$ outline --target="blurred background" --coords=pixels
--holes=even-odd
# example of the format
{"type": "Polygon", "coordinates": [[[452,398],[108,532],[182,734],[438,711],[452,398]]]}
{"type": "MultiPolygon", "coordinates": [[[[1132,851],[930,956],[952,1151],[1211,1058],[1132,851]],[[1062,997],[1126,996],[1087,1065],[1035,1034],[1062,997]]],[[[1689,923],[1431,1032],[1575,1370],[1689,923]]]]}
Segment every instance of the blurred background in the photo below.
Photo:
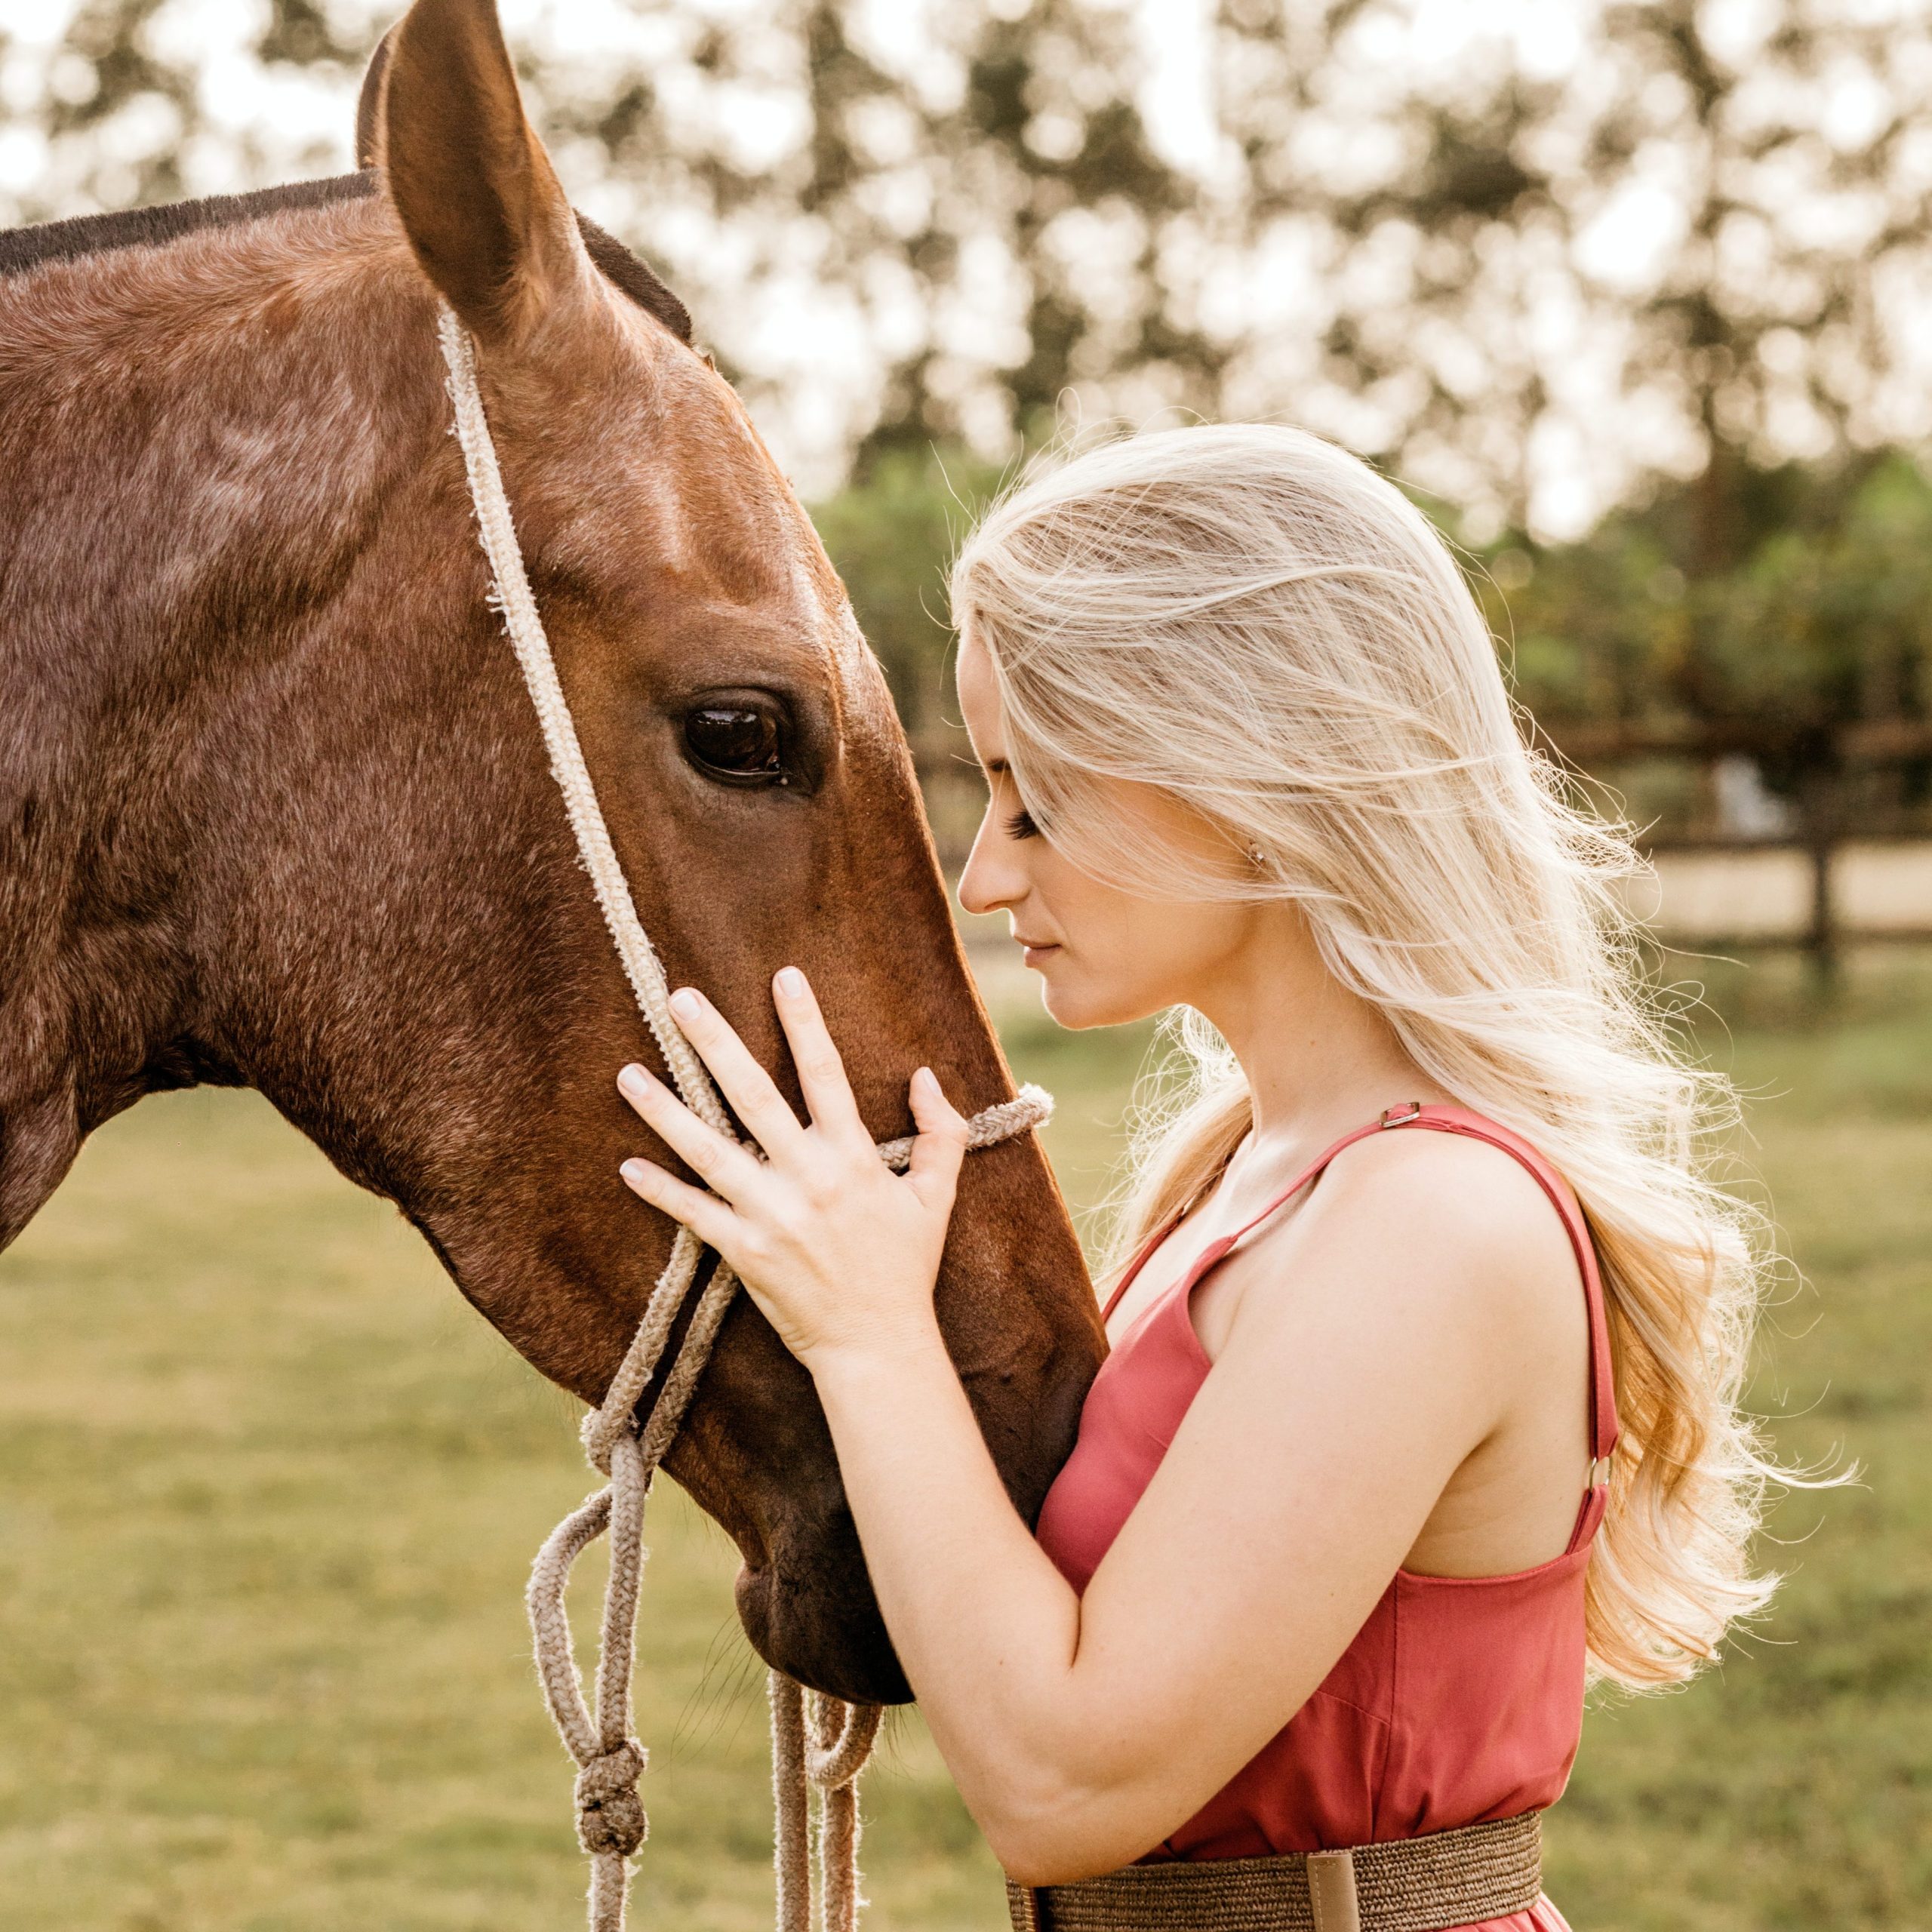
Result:
{"type": "MultiPolygon", "coordinates": [[[[1862,1487],[1780,1503],[1764,1558],[1792,1579],[1769,1620],[1687,1693],[1594,1710],[1571,1795],[1551,1823],[1550,1886],[1581,1932],[1932,1924],[1932,9],[1906,0],[503,0],[534,116],[577,205],[644,253],[679,292],[807,499],[894,685],[948,863],[961,857],[980,801],[949,697],[943,568],[973,511],[1031,448],[1077,424],[1275,416],[1334,435],[1401,479],[1462,548],[1520,696],[1590,801],[1635,823],[1654,864],[1638,903],[1685,1033],[1746,1090],[1734,1177],[1777,1217],[1786,1261],[1752,1392],[1786,1458],[1856,1457],[1862,1487]]],[[[529,1554],[583,1483],[571,1412],[470,1316],[414,1238],[250,1097],[196,1093],[152,1100],[109,1128],[0,1269],[0,1923],[57,1932],[481,1932],[577,1922],[566,1770],[529,1681],[518,1595],[529,1554]]],[[[344,171],[361,63],[398,7],[355,0],[0,0],[0,222],[24,222],[344,171]]],[[[641,1630],[640,1734],[654,1749],[638,1921],[736,1931],[769,1920],[761,1684],[729,1616],[729,1549],[666,1487],[641,1630]]],[[[1002,1924],[996,1873],[912,1718],[868,1780],[875,1932],[1002,1924]]],[[[1136,1088],[1159,1063],[1150,1031],[1067,1037],[1046,1023],[995,932],[968,934],[1017,1070],[1061,1095],[1050,1146],[1096,1233],[1136,1088]]]]}

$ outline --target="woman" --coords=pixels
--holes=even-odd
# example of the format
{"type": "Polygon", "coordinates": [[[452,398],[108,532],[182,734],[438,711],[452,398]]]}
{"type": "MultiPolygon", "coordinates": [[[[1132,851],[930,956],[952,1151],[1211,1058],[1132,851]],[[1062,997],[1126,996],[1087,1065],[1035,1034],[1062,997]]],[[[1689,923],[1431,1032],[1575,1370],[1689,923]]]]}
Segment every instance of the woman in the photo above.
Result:
{"type": "Polygon", "coordinates": [[[1684,1065],[1642,1005],[1613,887],[1628,849],[1561,802],[1555,775],[1524,749],[1485,626],[1445,545],[1399,492],[1345,452],[1287,428],[1227,426],[1147,434],[1102,446],[1027,484],[986,517],[955,568],[960,702],[992,795],[960,891],[971,910],[1005,909],[1056,1020],[1081,1029],[1180,1009],[1195,1077],[1184,1103],[1138,1149],[1107,1319],[1112,1347],[1034,1538],[1008,1504],[940,1340],[931,1299],[963,1146],[963,1121],[924,1069],[909,1094],[920,1139],[903,1180],[882,1169],[803,977],[787,968],[774,989],[812,1115],[804,1128],[712,1008],[688,990],[673,1005],[769,1162],[715,1137],[638,1066],[620,1083],[645,1120],[715,1191],[633,1160],[627,1182],[724,1254],[817,1383],[884,1614],[934,1737],[1029,1914],[1038,1887],[1063,1923],[1148,1922],[1109,1872],[1186,1862],[1186,1904],[1168,1923],[1561,1928],[1537,1887],[1534,1814],[1560,1795],[1577,1746],[1586,1678],[1645,1687],[1684,1678],[1770,1592],[1745,1558],[1767,1467],[1736,1405],[1758,1284],[1743,1211],[1699,1176],[1692,1144],[1715,1083],[1684,1065]]]}

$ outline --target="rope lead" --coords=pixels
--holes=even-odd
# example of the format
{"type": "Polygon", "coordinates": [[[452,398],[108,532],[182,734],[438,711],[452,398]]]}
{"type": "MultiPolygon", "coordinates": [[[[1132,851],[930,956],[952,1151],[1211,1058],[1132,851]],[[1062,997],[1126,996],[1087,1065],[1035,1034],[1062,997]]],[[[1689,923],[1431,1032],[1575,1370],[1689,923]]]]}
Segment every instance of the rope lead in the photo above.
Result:
{"type": "MultiPolygon", "coordinates": [[[[579,1841],[591,1859],[590,1932],[623,1932],[630,1857],[648,1836],[648,1819],[637,1788],[648,1755],[632,1735],[631,1676],[644,1562],[644,1510],[653,1475],[675,1439],[737,1282],[721,1257],[707,1282],[640,1436],[635,1410],[658,1366],[695,1277],[703,1249],[681,1226],[633,1338],[599,1406],[585,1418],[581,1432],[588,1460],[608,1481],[552,1531],[534,1561],[526,1596],[537,1673],[551,1717],[578,1770],[575,1790],[579,1841]],[[574,1660],[565,1598],[571,1568],[586,1547],[608,1534],[611,1546],[591,1709],[574,1660]]],[[[498,608],[525,677],[580,854],[639,1008],[685,1103],[720,1133],[734,1132],[721,1095],[671,1014],[663,971],[639,918],[596,795],[524,565],[478,386],[473,342],[447,305],[439,305],[438,333],[469,485],[498,608]]],[[[878,1727],[879,1709],[808,1693],[777,1669],[771,1672],[778,1932],[812,1932],[809,1793],[817,1789],[821,1932],[855,1932],[859,1906],[857,1781],[878,1727]]],[[[969,1121],[968,1149],[989,1146],[1041,1123],[1052,1112],[1051,1097],[1029,1085],[1014,1099],[984,1109],[969,1121]]],[[[912,1138],[881,1143],[881,1157],[897,1172],[909,1161],[912,1138]]]]}

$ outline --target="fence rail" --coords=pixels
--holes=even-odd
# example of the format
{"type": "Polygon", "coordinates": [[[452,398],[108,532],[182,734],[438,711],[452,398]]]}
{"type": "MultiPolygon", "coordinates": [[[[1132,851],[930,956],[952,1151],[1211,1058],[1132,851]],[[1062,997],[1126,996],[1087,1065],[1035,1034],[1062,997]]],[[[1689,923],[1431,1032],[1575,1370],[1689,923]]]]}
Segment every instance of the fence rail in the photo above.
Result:
{"type": "Polygon", "coordinates": [[[1807,952],[1827,971],[1848,942],[1932,943],[1932,838],[1876,834],[1823,843],[1800,840],[1658,840],[1650,845],[1652,875],[1635,890],[1631,907],[1663,945],[1716,951],[1796,948],[1807,952]]]}

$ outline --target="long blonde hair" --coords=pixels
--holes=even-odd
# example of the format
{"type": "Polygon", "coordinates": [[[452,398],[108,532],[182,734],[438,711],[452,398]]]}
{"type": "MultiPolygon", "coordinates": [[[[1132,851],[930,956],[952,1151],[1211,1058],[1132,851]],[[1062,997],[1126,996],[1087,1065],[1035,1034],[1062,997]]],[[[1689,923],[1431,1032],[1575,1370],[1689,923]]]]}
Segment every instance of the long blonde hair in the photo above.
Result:
{"type": "MultiPolygon", "coordinates": [[[[1641,1688],[1691,1675],[1735,1618],[1762,1607],[1776,1580],[1752,1574],[1747,1548],[1773,1469],[1738,1402],[1764,1273],[1752,1213],[1709,1177],[1710,1134],[1733,1114],[1725,1084],[1687,1059],[1647,990],[1620,884],[1638,863],[1623,832],[1567,803],[1559,774],[1525,743],[1488,631],[1446,543],[1398,490],[1349,453],[1282,426],[1225,424],[1124,436],[1037,469],[989,511],[964,546],[951,579],[955,623],[990,655],[1003,700],[1006,752],[1022,797],[1044,831],[1087,869],[1153,897],[1281,897],[1297,903],[1329,971],[1383,1014],[1417,1066],[1460,1102],[1526,1137],[1566,1176],[1582,1203],[1601,1260],[1623,1431],[1587,1581],[1587,1635],[1592,1675],[1641,1688]],[[1094,806],[1101,777],[1158,786],[1226,832],[1231,863],[1214,877],[1094,806]]],[[[1124,1252],[1214,1180],[1252,1122],[1241,1069],[1198,1015],[1182,1031],[1191,1071],[1178,1099],[1137,1144],[1116,1237],[1124,1252]]]]}

